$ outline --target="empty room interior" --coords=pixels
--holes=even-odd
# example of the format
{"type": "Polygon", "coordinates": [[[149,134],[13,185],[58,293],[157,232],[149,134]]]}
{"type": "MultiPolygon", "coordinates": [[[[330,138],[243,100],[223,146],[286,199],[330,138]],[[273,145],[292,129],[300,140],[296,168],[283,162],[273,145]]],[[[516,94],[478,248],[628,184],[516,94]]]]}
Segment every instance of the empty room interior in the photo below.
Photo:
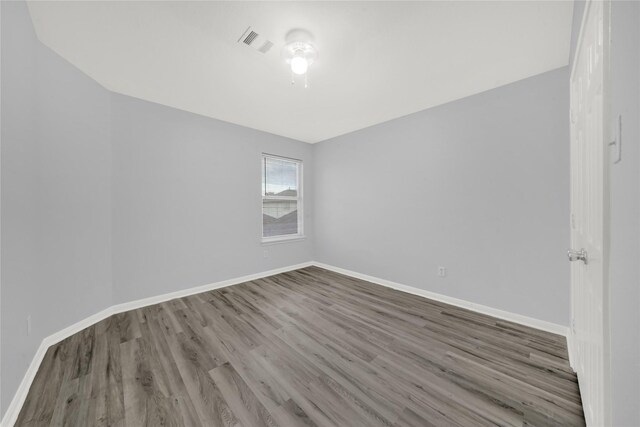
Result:
{"type": "Polygon", "coordinates": [[[270,426],[407,427],[430,426],[640,426],[640,2],[620,0],[422,1],[31,1],[0,1],[1,47],[1,127],[0,426],[270,426]]]}

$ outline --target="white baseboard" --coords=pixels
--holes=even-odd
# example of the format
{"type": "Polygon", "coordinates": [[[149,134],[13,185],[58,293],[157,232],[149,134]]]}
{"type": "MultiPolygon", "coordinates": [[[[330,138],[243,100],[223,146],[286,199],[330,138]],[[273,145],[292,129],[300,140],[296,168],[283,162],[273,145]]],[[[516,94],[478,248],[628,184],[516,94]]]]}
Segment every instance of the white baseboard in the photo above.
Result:
{"type": "Polygon", "coordinates": [[[240,277],[200,286],[152,297],[142,299],[131,302],[118,304],[111,307],[112,314],[115,314],[179,298],[204,292],[255,280],[270,276],[311,266],[314,262],[307,262],[298,264],[240,277]]]}
{"type": "Polygon", "coordinates": [[[568,329],[567,338],[567,347],[569,358],[569,362],[572,369],[577,373],[577,356],[576,351],[575,336],[569,327],[568,329]]]}
{"type": "Polygon", "coordinates": [[[41,343],[34,356],[8,408],[0,424],[0,426],[5,427],[13,426],[21,409],[30,387],[47,350],[51,344],[47,342],[49,337],[46,337],[41,343]]]}
{"type": "Polygon", "coordinates": [[[39,367],[49,347],[90,326],[115,314],[163,302],[174,299],[225,287],[307,267],[312,265],[352,277],[360,279],[408,293],[431,299],[534,328],[568,337],[569,329],[567,327],[482,305],[386,280],[318,262],[307,262],[299,264],[280,268],[200,286],[161,295],[115,305],[105,309],[43,339],[1,422],[0,427],[8,427],[14,425],[39,367]]]}
{"type": "Polygon", "coordinates": [[[470,310],[498,318],[515,323],[552,333],[567,337],[569,331],[568,327],[537,319],[502,310],[456,298],[440,294],[414,287],[367,275],[349,270],[318,262],[313,262],[313,265],[332,271],[401,291],[470,310]]]}
{"type": "Polygon", "coordinates": [[[161,295],[115,305],[101,311],[46,337],[42,341],[23,378],[11,402],[0,423],[0,427],[8,427],[14,425],[40,365],[49,347],[90,326],[115,314],[167,301],[174,299],[225,287],[258,279],[278,274],[311,266],[312,262],[298,264],[226,280],[201,286],[186,289],[161,295]]]}

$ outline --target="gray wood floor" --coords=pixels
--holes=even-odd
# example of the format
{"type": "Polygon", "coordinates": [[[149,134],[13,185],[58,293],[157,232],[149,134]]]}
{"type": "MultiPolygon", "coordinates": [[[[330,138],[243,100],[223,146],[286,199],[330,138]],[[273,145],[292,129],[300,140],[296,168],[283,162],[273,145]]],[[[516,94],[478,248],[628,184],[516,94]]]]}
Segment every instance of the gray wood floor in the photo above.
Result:
{"type": "Polygon", "coordinates": [[[576,377],[568,365],[565,338],[404,293],[314,267],[304,269],[175,300],[113,316],[49,348],[19,416],[17,425],[92,425],[319,426],[384,426],[585,425],[576,377]]]}

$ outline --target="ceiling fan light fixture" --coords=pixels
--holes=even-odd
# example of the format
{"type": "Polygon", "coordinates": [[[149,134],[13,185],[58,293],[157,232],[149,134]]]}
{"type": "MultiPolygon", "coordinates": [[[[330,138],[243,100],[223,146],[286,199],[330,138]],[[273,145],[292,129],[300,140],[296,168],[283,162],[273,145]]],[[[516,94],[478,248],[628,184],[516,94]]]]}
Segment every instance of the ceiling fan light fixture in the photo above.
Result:
{"type": "Polygon", "coordinates": [[[283,47],[283,56],[286,62],[290,66],[292,75],[292,84],[295,84],[295,76],[300,76],[304,77],[305,83],[305,87],[307,87],[307,74],[310,67],[317,58],[317,52],[315,48],[311,43],[312,35],[304,30],[297,29],[290,31],[287,35],[286,40],[287,44],[283,47]]]}
{"type": "Polygon", "coordinates": [[[295,74],[299,75],[303,75],[307,72],[309,64],[308,60],[306,58],[302,52],[297,52],[291,60],[291,71],[295,74]]]}

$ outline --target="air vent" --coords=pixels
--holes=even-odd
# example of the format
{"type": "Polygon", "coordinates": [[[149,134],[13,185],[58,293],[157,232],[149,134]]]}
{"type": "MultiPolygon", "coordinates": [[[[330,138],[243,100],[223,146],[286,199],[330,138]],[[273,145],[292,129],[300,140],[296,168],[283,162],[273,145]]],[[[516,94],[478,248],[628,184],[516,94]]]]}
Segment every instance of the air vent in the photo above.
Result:
{"type": "Polygon", "coordinates": [[[258,36],[257,32],[251,31],[250,32],[244,39],[243,42],[248,45],[252,45],[251,44],[258,36]]]}
{"type": "Polygon", "coordinates": [[[264,54],[265,54],[272,48],[274,44],[270,41],[255,31],[249,26],[238,40],[239,44],[241,42],[246,45],[264,54]]]}

